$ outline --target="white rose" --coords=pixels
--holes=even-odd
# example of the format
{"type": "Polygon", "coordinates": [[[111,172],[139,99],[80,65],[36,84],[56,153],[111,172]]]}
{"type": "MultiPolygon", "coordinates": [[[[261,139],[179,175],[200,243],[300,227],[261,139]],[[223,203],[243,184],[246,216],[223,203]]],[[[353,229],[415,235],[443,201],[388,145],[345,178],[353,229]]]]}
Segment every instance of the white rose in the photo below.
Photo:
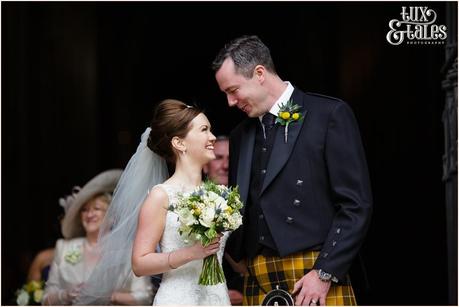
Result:
{"type": "Polygon", "coordinates": [[[242,217],[239,213],[231,215],[228,219],[229,227],[229,228],[233,230],[237,229],[242,223],[242,217]]]}
{"type": "Polygon", "coordinates": [[[220,196],[217,194],[209,190],[207,198],[205,201],[206,205],[209,206],[215,207],[220,196]]]}
{"type": "Polygon", "coordinates": [[[29,299],[29,295],[25,290],[21,289],[19,294],[16,300],[16,301],[18,305],[23,306],[28,305],[29,299]]]}
{"type": "Polygon", "coordinates": [[[208,208],[204,208],[202,212],[199,220],[201,224],[202,225],[206,227],[211,228],[213,224],[213,222],[215,215],[215,210],[216,209],[207,207],[208,208]]]}
{"type": "Polygon", "coordinates": [[[185,208],[181,208],[177,213],[178,213],[180,222],[185,225],[190,226],[194,224],[196,220],[194,216],[190,210],[185,208]]]}
{"type": "Polygon", "coordinates": [[[212,191],[208,191],[207,196],[207,197],[210,201],[215,202],[215,200],[219,198],[219,195],[212,191]]]}

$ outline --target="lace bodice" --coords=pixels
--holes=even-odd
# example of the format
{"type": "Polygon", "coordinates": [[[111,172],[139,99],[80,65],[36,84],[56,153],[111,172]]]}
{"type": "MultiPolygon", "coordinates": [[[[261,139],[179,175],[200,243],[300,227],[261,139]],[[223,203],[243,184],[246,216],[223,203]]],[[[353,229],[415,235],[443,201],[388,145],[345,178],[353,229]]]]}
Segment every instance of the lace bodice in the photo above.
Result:
{"type": "MultiPolygon", "coordinates": [[[[203,260],[196,260],[183,265],[178,268],[164,273],[162,279],[159,289],[155,297],[153,305],[230,305],[226,283],[213,286],[202,286],[198,284],[198,280],[202,267],[203,260]]],[[[165,228],[160,242],[161,252],[170,252],[190,245],[195,243],[185,243],[184,238],[180,236],[178,231],[180,224],[177,216],[174,212],[168,211],[166,217],[165,228]]],[[[164,184],[158,185],[166,192],[169,198],[169,203],[172,204],[177,201],[177,194],[180,192],[187,192],[182,189],[172,185],[164,184]]],[[[229,233],[225,233],[220,242],[220,250],[217,254],[220,263],[222,263],[222,256],[229,233]]]]}

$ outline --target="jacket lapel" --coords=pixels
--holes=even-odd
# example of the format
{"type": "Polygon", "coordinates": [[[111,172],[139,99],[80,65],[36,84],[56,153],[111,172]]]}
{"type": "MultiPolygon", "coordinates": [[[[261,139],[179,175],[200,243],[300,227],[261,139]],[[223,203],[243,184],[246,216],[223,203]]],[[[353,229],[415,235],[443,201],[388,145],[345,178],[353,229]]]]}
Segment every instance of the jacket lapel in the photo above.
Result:
{"type": "Polygon", "coordinates": [[[292,95],[293,102],[302,106],[300,111],[303,115],[303,120],[291,123],[288,128],[288,142],[285,144],[285,137],[284,133],[285,127],[278,124],[272,151],[268,163],[266,175],[260,194],[261,195],[286,163],[292,152],[297,139],[303,125],[306,119],[307,113],[303,96],[299,90],[295,89],[292,95]]]}
{"type": "Polygon", "coordinates": [[[237,174],[237,183],[239,187],[241,198],[244,204],[247,202],[250,180],[253,153],[255,141],[256,123],[256,119],[251,119],[243,132],[241,136],[240,150],[239,155],[239,160],[237,174]]]}

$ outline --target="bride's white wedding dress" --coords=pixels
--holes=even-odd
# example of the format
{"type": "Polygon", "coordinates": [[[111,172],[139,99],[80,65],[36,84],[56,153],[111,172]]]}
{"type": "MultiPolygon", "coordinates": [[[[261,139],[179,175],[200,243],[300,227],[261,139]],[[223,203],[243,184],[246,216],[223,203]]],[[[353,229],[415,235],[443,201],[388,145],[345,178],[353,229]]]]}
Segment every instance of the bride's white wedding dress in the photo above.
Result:
{"type": "MultiPolygon", "coordinates": [[[[176,269],[163,273],[161,282],[152,305],[231,305],[229,297],[226,283],[222,283],[212,286],[203,286],[198,284],[199,276],[201,272],[203,260],[196,260],[185,264],[176,269]]],[[[164,232],[160,241],[161,251],[167,253],[189,245],[185,243],[183,238],[178,233],[179,224],[177,216],[174,212],[168,211],[167,214],[164,232]]],[[[176,186],[164,184],[159,185],[168,195],[170,204],[176,201],[178,192],[183,192],[176,186]]],[[[220,241],[220,249],[217,255],[221,264],[224,249],[229,233],[226,232],[220,241]]]]}

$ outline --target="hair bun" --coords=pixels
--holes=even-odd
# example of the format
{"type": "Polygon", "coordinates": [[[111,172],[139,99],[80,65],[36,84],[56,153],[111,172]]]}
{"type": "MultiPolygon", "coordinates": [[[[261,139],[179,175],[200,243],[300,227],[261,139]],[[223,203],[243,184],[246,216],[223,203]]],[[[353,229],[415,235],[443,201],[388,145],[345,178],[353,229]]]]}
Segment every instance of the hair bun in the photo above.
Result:
{"type": "Polygon", "coordinates": [[[147,144],[147,145],[151,150],[170,162],[175,162],[176,158],[175,153],[172,147],[171,141],[174,136],[184,138],[189,130],[191,121],[199,114],[202,113],[198,108],[189,106],[181,101],[172,99],[167,99],[158,104],[154,112],[153,118],[150,125],[151,129],[147,144]]]}

